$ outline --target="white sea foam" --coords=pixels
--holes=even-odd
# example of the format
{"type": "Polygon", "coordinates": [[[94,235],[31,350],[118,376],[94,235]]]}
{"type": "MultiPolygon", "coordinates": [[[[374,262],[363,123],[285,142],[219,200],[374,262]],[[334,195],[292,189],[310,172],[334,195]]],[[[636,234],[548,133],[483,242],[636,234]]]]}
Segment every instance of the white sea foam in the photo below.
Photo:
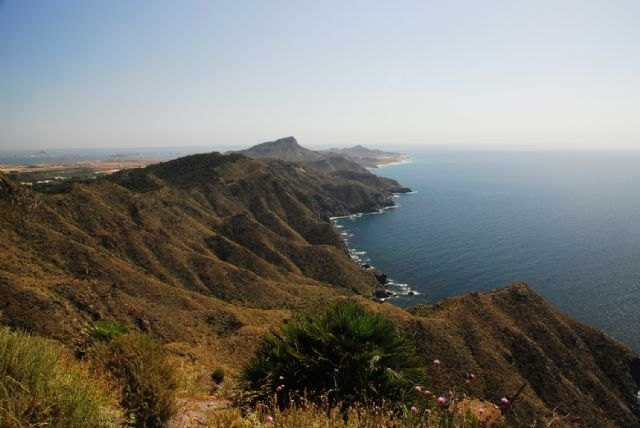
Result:
{"type": "Polygon", "coordinates": [[[350,217],[350,215],[346,215],[344,216],[337,216],[329,217],[329,220],[333,222],[337,220],[346,218],[350,217]]]}
{"type": "MultiPolygon", "coordinates": [[[[368,252],[349,247],[349,239],[355,235],[345,230],[340,230],[339,232],[347,249],[349,256],[356,262],[360,264],[367,264],[371,270],[376,268],[370,263],[371,259],[365,256],[368,252]]],[[[387,290],[392,293],[391,297],[379,299],[384,301],[402,296],[418,296],[420,293],[410,288],[408,284],[404,283],[398,283],[389,277],[386,286],[387,290]]],[[[396,203],[393,205],[381,208],[376,211],[367,213],[359,213],[343,216],[329,217],[337,229],[344,229],[345,225],[341,224],[337,224],[337,221],[342,219],[354,221],[357,219],[367,215],[374,215],[383,214],[389,210],[399,208],[400,204],[396,203]]],[[[405,193],[397,193],[392,196],[398,198],[403,195],[416,194],[417,190],[405,193]]],[[[410,163],[412,160],[408,160],[386,165],[410,163]]]]}

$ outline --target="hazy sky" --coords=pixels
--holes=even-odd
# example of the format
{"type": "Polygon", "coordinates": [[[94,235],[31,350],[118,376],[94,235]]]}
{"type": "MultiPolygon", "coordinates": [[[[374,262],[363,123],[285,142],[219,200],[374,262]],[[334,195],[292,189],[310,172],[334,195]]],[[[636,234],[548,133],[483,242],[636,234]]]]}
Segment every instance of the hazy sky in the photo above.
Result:
{"type": "Polygon", "coordinates": [[[640,0],[419,1],[296,1],[22,0],[0,0],[0,149],[201,145],[248,145],[292,134],[307,146],[364,144],[389,147],[400,144],[591,146],[617,146],[640,147],[640,0]]]}

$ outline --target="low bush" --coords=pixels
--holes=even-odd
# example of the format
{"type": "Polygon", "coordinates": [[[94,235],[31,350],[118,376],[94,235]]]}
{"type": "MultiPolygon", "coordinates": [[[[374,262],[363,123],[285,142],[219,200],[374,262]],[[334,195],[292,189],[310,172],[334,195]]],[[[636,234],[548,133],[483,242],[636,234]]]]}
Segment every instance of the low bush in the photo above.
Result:
{"type": "Polygon", "coordinates": [[[107,341],[112,339],[117,336],[127,333],[129,331],[129,327],[125,324],[108,322],[104,321],[97,321],[88,331],[89,335],[94,341],[97,340],[107,341]]]}
{"type": "Polygon", "coordinates": [[[179,385],[175,368],[168,358],[160,344],[147,335],[136,332],[114,336],[110,341],[101,341],[94,343],[89,352],[91,359],[97,364],[111,373],[116,381],[120,383],[122,388],[122,405],[126,410],[130,423],[138,427],[149,427],[162,426],[176,411],[176,392],[179,385]]]}
{"type": "Polygon", "coordinates": [[[42,338],[4,328],[0,328],[0,427],[44,426],[61,427],[107,427],[120,425],[122,414],[117,405],[117,398],[110,391],[110,386],[103,377],[95,373],[90,373],[86,366],[74,360],[61,346],[42,338]]]}
{"type": "Polygon", "coordinates": [[[355,303],[343,302],[334,306],[321,316],[309,316],[283,324],[279,333],[268,333],[263,338],[256,356],[244,368],[241,375],[248,389],[252,391],[256,400],[264,400],[274,394],[278,395],[281,403],[289,403],[293,397],[304,394],[312,400],[322,396],[327,397],[331,405],[340,402],[346,405],[356,402],[379,402],[384,398],[403,403],[416,384],[424,380],[424,368],[417,357],[414,344],[401,334],[392,322],[381,315],[371,313],[355,303]]]}
{"type": "Polygon", "coordinates": [[[215,384],[219,384],[223,382],[225,375],[225,371],[221,368],[216,368],[211,374],[211,379],[215,384]]]}

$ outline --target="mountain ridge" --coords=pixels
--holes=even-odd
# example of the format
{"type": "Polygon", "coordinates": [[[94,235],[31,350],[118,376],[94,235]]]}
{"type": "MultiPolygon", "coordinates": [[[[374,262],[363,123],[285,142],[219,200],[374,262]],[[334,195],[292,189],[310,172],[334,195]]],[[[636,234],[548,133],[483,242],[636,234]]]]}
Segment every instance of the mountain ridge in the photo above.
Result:
{"type": "Polygon", "coordinates": [[[379,209],[393,202],[392,193],[372,179],[371,185],[281,160],[256,161],[239,154],[210,153],[190,156],[140,169],[124,170],[101,179],[73,183],[59,193],[40,193],[0,175],[0,306],[0,323],[23,329],[70,344],[97,319],[122,322],[148,332],[165,343],[165,347],[182,358],[237,370],[238,364],[250,357],[262,333],[300,312],[322,307],[335,300],[352,299],[388,316],[414,338],[425,360],[442,359],[442,367],[429,373],[434,390],[444,394],[450,389],[493,400],[526,384],[511,417],[526,424],[560,411],[571,416],[572,423],[593,426],[594,421],[624,426],[640,423],[636,397],[639,367],[637,355],[615,340],[562,314],[522,284],[487,293],[473,293],[407,311],[394,305],[376,303],[370,298],[378,283],[372,274],[351,260],[328,217],[379,209]],[[478,373],[478,379],[470,384],[468,372],[478,373]]]}

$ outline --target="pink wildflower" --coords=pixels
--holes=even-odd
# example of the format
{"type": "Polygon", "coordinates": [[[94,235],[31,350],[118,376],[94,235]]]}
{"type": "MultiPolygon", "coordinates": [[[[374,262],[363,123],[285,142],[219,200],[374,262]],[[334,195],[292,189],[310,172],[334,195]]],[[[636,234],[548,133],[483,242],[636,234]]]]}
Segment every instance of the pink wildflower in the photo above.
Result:
{"type": "Polygon", "coordinates": [[[503,405],[507,405],[509,404],[509,400],[505,397],[502,397],[501,400],[500,400],[503,405]]]}
{"type": "Polygon", "coordinates": [[[422,390],[421,386],[416,386],[415,389],[417,392],[422,392],[422,390]]]}
{"type": "Polygon", "coordinates": [[[434,359],[433,361],[433,365],[436,367],[439,367],[441,363],[442,362],[438,359],[434,359]]]}
{"type": "Polygon", "coordinates": [[[478,409],[479,414],[482,415],[485,413],[485,409],[481,407],[481,408],[478,409]]]}
{"type": "Polygon", "coordinates": [[[272,423],[274,419],[273,418],[271,415],[268,415],[266,418],[267,422],[272,423]]]}
{"type": "Polygon", "coordinates": [[[279,380],[284,380],[284,376],[280,375],[279,378],[279,380]]]}
{"type": "Polygon", "coordinates": [[[470,373],[469,375],[469,379],[474,380],[476,377],[477,376],[473,373],[470,373]]]}
{"type": "Polygon", "coordinates": [[[447,404],[446,403],[447,401],[445,397],[443,396],[439,396],[437,399],[437,403],[441,405],[447,404]]]}
{"type": "Polygon", "coordinates": [[[428,415],[432,414],[431,413],[431,410],[429,409],[425,409],[425,413],[428,415]]]}
{"type": "Polygon", "coordinates": [[[424,391],[425,395],[431,395],[432,393],[432,391],[431,391],[427,389],[424,391]]]}
{"type": "Polygon", "coordinates": [[[412,406],[410,409],[413,414],[416,414],[418,410],[415,406],[412,406]]]}

